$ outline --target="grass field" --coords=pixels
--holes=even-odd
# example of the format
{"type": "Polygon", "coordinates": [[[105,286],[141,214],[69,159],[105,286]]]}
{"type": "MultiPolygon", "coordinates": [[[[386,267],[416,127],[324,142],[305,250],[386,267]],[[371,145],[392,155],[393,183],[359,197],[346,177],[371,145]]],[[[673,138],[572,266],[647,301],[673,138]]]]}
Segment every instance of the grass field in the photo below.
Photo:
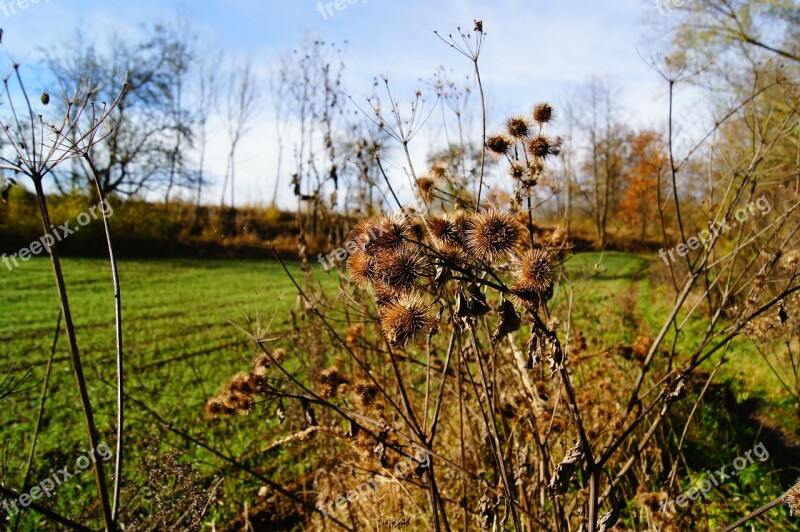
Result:
{"type": "MultiPolygon", "coordinates": [[[[160,441],[159,424],[150,409],[175,429],[244,462],[269,478],[296,478],[313,465],[312,461],[287,456],[258,460],[264,444],[281,436],[276,420],[262,413],[211,423],[203,412],[204,404],[230,376],[251,366],[254,347],[240,327],[247,329],[247,318],[259,317],[262,327],[269,325],[267,335],[279,338],[290,326],[296,299],[294,288],[279,264],[273,261],[227,261],[152,260],[120,263],[125,325],[126,391],[129,397],[126,426],[129,454],[125,458],[125,475],[131,478],[146,478],[153,459],[152,443],[160,441]]],[[[12,272],[0,272],[0,370],[13,366],[17,377],[33,368],[27,390],[4,401],[0,427],[5,455],[4,484],[19,489],[40,402],[41,385],[50,354],[58,312],[56,293],[48,260],[34,259],[12,272]]],[[[574,328],[598,342],[589,347],[599,352],[634,340],[637,335],[656,333],[668,303],[648,281],[651,256],[617,253],[576,255],[568,264],[566,281],[555,295],[553,305],[563,317],[568,311],[570,295],[581,304],[573,312],[574,328]]],[[[66,259],[65,274],[97,422],[103,438],[113,449],[115,421],[113,295],[108,264],[102,260],[66,259]]],[[[31,482],[48,477],[50,469],[72,464],[88,447],[66,343],[61,338],[57,345],[31,482]]],[[[165,438],[163,447],[178,449],[184,463],[193,463],[198,484],[206,488],[216,476],[225,476],[216,505],[206,517],[223,521],[239,511],[244,500],[254,503],[262,483],[248,475],[241,475],[220,457],[184,439],[165,438]]],[[[759,362],[744,352],[721,372],[726,381],[764,393],[759,399],[779,414],[790,409],[767,370],[750,371],[745,368],[759,362]]],[[[88,503],[94,500],[92,474],[88,471],[62,487],[47,503],[60,512],[77,518],[97,512],[88,503]]],[[[336,294],[336,281],[315,266],[315,276],[329,296],[336,294]]],[[[23,513],[20,529],[35,529],[39,521],[35,513],[23,513]]],[[[277,340],[274,344],[292,350],[286,338],[277,340]]],[[[298,265],[289,265],[292,273],[299,273],[298,265]]],[[[692,343],[691,335],[682,342],[692,343]]]]}
{"type": "MultiPolygon", "coordinates": [[[[215,439],[205,426],[204,403],[229,376],[250,366],[254,350],[245,333],[235,325],[247,329],[247,319],[259,316],[264,324],[271,321],[270,330],[285,330],[296,295],[285,273],[275,261],[173,261],[125,261],[120,264],[123,301],[127,394],[158,412],[164,419],[203,438],[215,439]]],[[[50,354],[58,312],[58,304],[49,261],[38,258],[0,276],[0,341],[3,347],[1,368],[15,364],[14,374],[20,377],[32,366],[30,389],[5,402],[0,427],[7,454],[6,484],[19,487],[40,400],[40,386],[50,354]]],[[[113,293],[107,261],[84,259],[66,259],[65,272],[77,334],[97,421],[109,446],[113,447],[115,357],[113,293]]],[[[46,402],[35,464],[30,480],[47,477],[49,467],[71,464],[88,446],[66,343],[61,337],[55,353],[48,396],[57,398],[46,402]]],[[[81,494],[93,481],[87,470],[79,481],[65,484],[50,502],[66,515],[78,515],[82,509],[75,502],[85,500],[81,494]]],[[[132,442],[145,443],[153,424],[148,414],[131,402],[126,433],[132,442]]],[[[232,420],[229,434],[222,425],[221,443],[235,456],[245,452],[250,443],[232,420]]],[[[140,474],[135,450],[126,460],[130,474],[140,474]]]]}

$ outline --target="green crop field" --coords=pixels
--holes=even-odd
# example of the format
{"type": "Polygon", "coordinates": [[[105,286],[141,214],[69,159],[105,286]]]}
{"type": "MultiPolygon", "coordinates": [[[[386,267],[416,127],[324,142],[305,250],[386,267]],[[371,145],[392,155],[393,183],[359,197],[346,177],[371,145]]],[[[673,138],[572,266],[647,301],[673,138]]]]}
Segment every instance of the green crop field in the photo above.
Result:
{"type": "MultiPolygon", "coordinates": [[[[258,319],[268,335],[286,328],[297,295],[285,273],[276,261],[172,261],[122,261],[120,267],[123,303],[126,394],[130,397],[125,434],[134,445],[126,459],[126,471],[138,476],[138,455],[158,424],[137,402],[147,405],[167,421],[191,433],[214,440],[236,456],[254,442],[232,422],[217,435],[209,434],[203,406],[229,376],[248,368],[253,358],[253,345],[244,331],[258,319]]],[[[51,351],[59,309],[49,259],[36,259],[0,276],[0,332],[2,369],[14,366],[13,376],[20,378],[32,367],[28,390],[5,402],[0,424],[6,455],[5,484],[20,486],[40,403],[40,390],[51,351]]],[[[113,447],[113,431],[115,420],[115,357],[114,304],[110,270],[105,260],[67,259],[64,264],[71,306],[97,421],[109,446],[113,447]]],[[[88,446],[66,342],[62,335],[56,348],[35,463],[41,465],[29,475],[32,481],[49,476],[49,468],[70,465],[88,446]]],[[[65,483],[51,502],[67,515],[78,516],[84,509],[75,502],[93,499],[89,494],[83,498],[81,492],[92,486],[92,473],[85,471],[80,482],[65,483]]],[[[333,286],[332,277],[320,275],[321,282],[333,286]]],[[[289,265],[294,274],[300,273],[297,265],[289,265]]]]}
{"type": "MultiPolygon", "coordinates": [[[[127,405],[125,475],[133,479],[144,479],[153,465],[153,444],[164,437],[165,447],[176,451],[180,463],[192,465],[196,483],[206,488],[217,478],[225,479],[217,494],[217,505],[206,514],[206,519],[230,519],[248,499],[253,505],[263,484],[224,457],[236,457],[244,466],[271,478],[295,479],[315,466],[311,461],[281,452],[261,461],[259,452],[271,441],[284,436],[275,418],[259,408],[252,416],[213,421],[206,416],[203,406],[229,377],[250,367],[255,349],[246,332],[252,324],[277,346],[293,350],[285,332],[292,327],[292,311],[297,309],[296,289],[276,261],[137,260],[120,262],[123,302],[127,405]],[[167,438],[164,423],[175,429],[167,438]],[[175,439],[175,430],[188,437],[175,439]]],[[[20,488],[39,408],[42,383],[52,346],[59,311],[49,260],[34,259],[12,272],[0,271],[0,367],[20,379],[29,368],[33,372],[23,391],[4,402],[0,426],[4,450],[4,484],[20,488]]],[[[655,334],[669,303],[650,284],[651,256],[616,253],[591,253],[574,256],[567,265],[564,282],[553,299],[554,308],[563,316],[568,312],[570,296],[576,304],[572,316],[574,328],[601,343],[589,346],[599,353],[634,339],[639,334],[655,334]]],[[[113,449],[115,424],[115,358],[113,294],[108,262],[91,259],[66,259],[63,265],[89,389],[102,439],[113,449]]],[[[48,477],[51,469],[70,465],[89,448],[65,340],[62,336],[57,344],[30,483],[48,477]]],[[[86,470],[78,478],[60,487],[48,504],[61,513],[79,519],[96,513],[92,473],[86,470]]],[[[748,372],[749,388],[765,391],[762,399],[776,412],[789,411],[792,406],[771,396],[775,384],[767,370],[748,372]]],[[[742,366],[758,363],[746,352],[721,372],[731,384],[743,375],[742,366]]],[[[314,264],[315,279],[329,298],[336,295],[337,281],[314,264]]],[[[30,511],[21,517],[20,530],[44,526],[40,516],[30,511]]],[[[302,353],[293,353],[287,368],[302,373],[302,353]]],[[[288,265],[293,275],[299,276],[298,264],[288,265]]],[[[700,419],[705,425],[717,421],[700,419]]],[[[691,345],[691,336],[682,340],[691,345]]]]}

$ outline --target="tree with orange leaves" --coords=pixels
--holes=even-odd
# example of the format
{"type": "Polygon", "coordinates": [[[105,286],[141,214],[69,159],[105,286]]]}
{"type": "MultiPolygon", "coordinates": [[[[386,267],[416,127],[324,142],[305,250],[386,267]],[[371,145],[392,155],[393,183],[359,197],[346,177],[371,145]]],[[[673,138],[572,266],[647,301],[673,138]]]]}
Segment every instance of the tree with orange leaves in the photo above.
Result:
{"type": "Polygon", "coordinates": [[[651,130],[645,130],[640,132],[630,134],[627,138],[629,158],[623,175],[624,195],[619,205],[621,217],[633,228],[638,228],[640,241],[647,237],[648,222],[658,220],[658,190],[668,164],[667,153],[659,133],[651,130]]]}

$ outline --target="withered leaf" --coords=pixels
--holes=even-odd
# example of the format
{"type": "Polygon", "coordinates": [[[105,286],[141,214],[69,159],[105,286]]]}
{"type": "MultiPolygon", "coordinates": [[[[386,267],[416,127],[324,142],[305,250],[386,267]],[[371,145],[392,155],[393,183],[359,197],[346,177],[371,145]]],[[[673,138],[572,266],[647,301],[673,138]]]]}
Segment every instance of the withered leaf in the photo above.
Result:
{"type": "Polygon", "coordinates": [[[551,479],[547,489],[549,497],[552,499],[559,495],[566,493],[569,484],[579,464],[584,458],[584,452],[582,442],[578,441],[566,454],[563,460],[557,467],[551,479]]]}
{"type": "Polygon", "coordinates": [[[497,312],[500,317],[500,320],[497,327],[491,336],[491,342],[497,342],[509,334],[518,330],[521,325],[521,318],[517,313],[512,303],[508,300],[504,299],[502,304],[498,307],[497,312]]]}

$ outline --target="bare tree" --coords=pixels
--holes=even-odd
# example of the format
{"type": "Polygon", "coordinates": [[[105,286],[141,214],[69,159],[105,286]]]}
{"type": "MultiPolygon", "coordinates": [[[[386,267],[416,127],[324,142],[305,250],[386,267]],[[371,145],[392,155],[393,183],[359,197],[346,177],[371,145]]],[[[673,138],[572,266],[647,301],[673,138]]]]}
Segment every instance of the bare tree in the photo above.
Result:
{"type": "Polygon", "coordinates": [[[197,73],[197,122],[199,158],[195,182],[196,190],[196,206],[201,204],[203,187],[208,183],[205,174],[206,153],[208,142],[208,123],[218,105],[221,86],[219,72],[219,65],[222,64],[223,54],[222,49],[215,49],[207,52],[199,63],[197,73]]]}
{"type": "MultiPolygon", "coordinates": [[[[341,79],[344,66],[341,48],[336,44],[307,35],[296,48],[282,58],[279,68],[273,74],[272,89],[276,104],[282,107],[275,112],[281,122],[275,127],[284,128],[289,121],[297,132],[291,136],[294,164],[290,183],[299,205],[297,222],[300,229],[299,250],[301,257],[306,255],[305,241],[307,232],[316,237],[322,227],[329,231],[328,238],[332,243],[337,238],[334,234],[336,224],[321,224],[324,220],[333,218],[333,210],[340,207],[338,195],[342,181],[352,176],[358,179],[368,179],[374,161],[367,161],[372,153],[374,144],[363,130],[356,131],[344,113],[346,98],[341,79]]],[[[282,139],[279,150],[284,147],[282,139]]]]}
{"type": "Polygon", "coordinates": [[[291,58],[287,56],[281,59],[276,69],[270,74],[269,89],[272,99],[272,107],[274,114],[276,136],[278,152],[278,158],[276,164],[275,182],[271,204],[276,205],[282,170],[283,157],[289,120],[291,113],[290,109],[286,102],[290,93],[290,81],[288,73],[291,68],[291,58]]]}
{"type": "Polygon", "coordinates": [[[188,171],[185,156],[193,141],[193,130],[196,120],[195,109],[190,110],[186,103],[187,82],[192,73],[192,66],[196,61],[196,37],[188,20],[179,16],[174,24],[159,34],[160,46],[165,50],[167,59],[165,66],[172,78],[172,89],[169,93],[169,115],[170,130],[169,134],[172,138],[172,144],[167,144],[168,171],[165,198],[165,203],[169,204],[171,194],[174,188],[183,184],[190,185],[192,178],[192,173],[188,171]]]}
{"type": "Polygon", "coordinates": [[[586,155],[581,162],[581,168],[584,179],[582,194],[587,200],[594,223],[597,242],[601,249],[605,247],[608,239],[608,227],[609,215],[619,199],[620,186],[624,165],[625,133],[624,128],[619,119],[620,110],[616,102],[615,90],[607,83],[596,78],[588,82],[579,93],[578,101],[570,114],[586,146],[586,155]]]}
{"type": "Polygon", "coordinates": [[[236,151],[242,138],[250,131],[255,115],[255,108],[261,94],[258,82],[252,70],[252,60],[248,58],[241,67],[234,67],[230,73],[230,78],[231,89],[224,103],[224,118],[227,128],[230,143],[225,180],[223,186],[221,205],[224,206],[225,191],[226,185],[230,180],[230,195],[231,207],[235,206],[235,161],[236,151]]]}
{"type": "MultiPolygon", "coordinates": [[[[168,184],[182,155],[175,152],[176,132],[181,139],[177,144],[179,149],[186,146],[190,130],[185,111],[176,112],[176,102],[184,103],[176,94],[174,79],[177,69],[183,76],[191,56],[190,44],[180,30],[168,25],[156,24],[143,42],[136,42],[117,36],[111,37],[108,53],[102,53],[78,33],[70,44],[57,49],[69,51],[60,56],[46,51],[46,59],[50,70],[65,90],[70,90],[82,80],[87,80],[98,87],[97,99],[101,101],[114,100],[111,88],[120,86],[127,81],[126,90],[120,99],[113,115],[111,133],[106,142],[94,148],[92,155],[103,191],[107,194],[114,192],[130,196],[168,184]]],[[[81,166],[73,165],[71,172],[56,174],[56,182],[61,189],[91,186],[92,179],[81,166]]]]}

